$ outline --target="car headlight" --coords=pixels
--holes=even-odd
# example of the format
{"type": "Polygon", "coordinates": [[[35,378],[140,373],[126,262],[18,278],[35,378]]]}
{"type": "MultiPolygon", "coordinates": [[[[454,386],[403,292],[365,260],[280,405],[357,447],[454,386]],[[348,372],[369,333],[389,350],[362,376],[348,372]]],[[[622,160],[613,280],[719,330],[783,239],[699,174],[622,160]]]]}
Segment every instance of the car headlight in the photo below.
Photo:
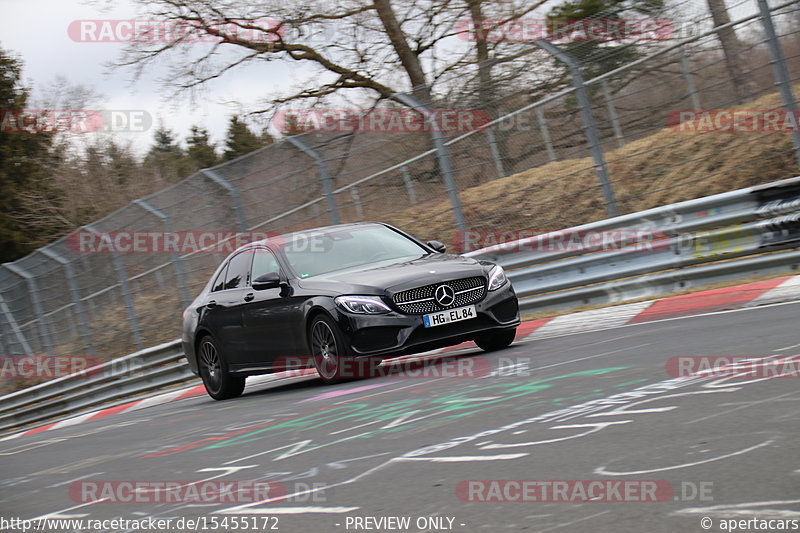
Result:
{"type": "Polygon", "coordinates": [[[507,282],[507,278],[505,274],[504,269],[499,265],[495,265],[491,270],[489,274],[488,290],[492,291],[496,290],[500,288],[507,282]]]}
{"type": "Polygon", "coordinates": [[[349,312],[357,314],[380,314],[392,311],[379,297],[357,296],[339,296],[334,299],[337,306],[349,312]]]}

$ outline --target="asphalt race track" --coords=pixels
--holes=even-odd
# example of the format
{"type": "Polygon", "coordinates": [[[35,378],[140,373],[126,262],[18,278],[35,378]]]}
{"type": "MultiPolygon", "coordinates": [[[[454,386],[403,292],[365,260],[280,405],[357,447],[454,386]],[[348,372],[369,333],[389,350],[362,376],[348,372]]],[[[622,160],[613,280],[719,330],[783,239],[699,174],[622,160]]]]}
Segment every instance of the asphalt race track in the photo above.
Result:
{"type": "MultiPolygon", "coordinates": [[[[0,518],[136,519],[203,518],[206,530],[276,530],[290,532],[381,531],[531,532],[558,531],[649,532],[726,530],[728,520],[769,519],[800,524],[800,381],[789,376],[674,375],[675,356],[775,358],[800,354],[800,302],[661,321],[519,343],[489,355],[475,349],[439,355],[402,374],[325,386],[318,378],[300,377],[274,384],[250,386],[241,398],[224,402],[197,397],[0,442],[0,518]],[[188,499],[186,488],[195,481],[240,482],[232,500],[214,501],[212,496],[188,499]],[[129,503],[123,500],[120,482],[146,482],[129,503]],[[587,496],[578,490],[600,480],[604,496],[587,496]],[[171,482],[181,501],[168,501],[160,482],[171,482]],[[255,482],[269,493],[245,490],[255,482]],[[232,517],[249,517],[235,528],[232,517]],[[544,483],[509,484],[508,480],[544,483]]],[[[172,531],[204,529],[173,526],[172,531]]]]}

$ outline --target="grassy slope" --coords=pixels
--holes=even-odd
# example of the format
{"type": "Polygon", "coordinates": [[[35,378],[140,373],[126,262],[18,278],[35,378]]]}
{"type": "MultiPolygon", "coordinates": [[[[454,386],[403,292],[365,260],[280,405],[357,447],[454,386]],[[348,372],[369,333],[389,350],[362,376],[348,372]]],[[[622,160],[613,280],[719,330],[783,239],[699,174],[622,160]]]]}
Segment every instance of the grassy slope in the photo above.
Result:
{"type": "MultiPolygon", "coordinates": [[[[665,129],[607,152],[606,156],[615,194],[622,214],[785,178],[800,173],[793,153],[790,133],[683,133],[665,129]]],[[[461,191],[460,195],[470,228],[487,230],[532,229],[539,231],[561,229],[606,217],[596,175],[590,158],[554,162],[461,191]]],[[[444,239],[454,228],[449,204],[447,200],[394,213],[389,221],[420,237],[444,239]]],[[[780,108],[779,96],[773,93],[738,108],[763,110],[780,108]]]]}

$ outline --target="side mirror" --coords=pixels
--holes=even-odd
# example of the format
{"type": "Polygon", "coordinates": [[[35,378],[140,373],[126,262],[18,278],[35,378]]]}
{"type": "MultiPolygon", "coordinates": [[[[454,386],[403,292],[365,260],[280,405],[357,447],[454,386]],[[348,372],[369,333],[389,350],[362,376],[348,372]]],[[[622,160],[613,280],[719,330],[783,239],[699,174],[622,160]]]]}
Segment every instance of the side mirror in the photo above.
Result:
{"type": "Polygon", "coordinates": [[[443,243],[439,241],[435,240],[427,241],[427,245],[431,248],[440,253],[445,253],[446,251],[446,245],[443,243]]]}
{"type": "Polygon", "coordinates": [[[263,290],[272,288],[276,288],[280,286],[280,277],[279,273],[275,272],[264,274],[253,280],[252,285],[253,290],[263,290]]]}

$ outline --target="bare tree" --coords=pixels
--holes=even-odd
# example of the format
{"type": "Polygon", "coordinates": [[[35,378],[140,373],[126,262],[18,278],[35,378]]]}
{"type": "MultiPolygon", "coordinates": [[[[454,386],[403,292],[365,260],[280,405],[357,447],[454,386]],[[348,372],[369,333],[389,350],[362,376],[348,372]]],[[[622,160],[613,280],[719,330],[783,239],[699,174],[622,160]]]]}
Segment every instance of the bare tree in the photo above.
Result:
{"type": "MultiPolygon", "coordinates": [[[[167,83],[175,92],[193,92],[242,65],[280,61],[290,64],[301,83],[292,88],[276,83],[265,88],[265,105],[251,112],[268,115],[285,105],[304,107],[321,106],[333,102],[339,107],[355,101],[355,107],[366,111],[378,106],[400,106],[398,102],[388,103],[396,93],[409,93],[429,108],[482,108],[495,116],[492,100],[499,101],[500,93],[531,92],[531,84],[521,82],[536,77],[537,69],[518,58],[539,53],[530,43],[465,38],[463,23],[487,16],[499,21],[521,18],[544,2],[469,0],[422,0],[411,2],[384,0],[341,0],[334,3],[318,0],[248,2],[244,0],[138,0],[146,18],[192,29],[169,41],[143,38],[131,43],[119,65],[135,68],[137,72],[155,62],[165,61],[170,67],[167,83]],[[198,38],[212,37],[217,41],[198,46],[198,38]]],[[[430,147],[428,135],[409,135],[397,139],[409,152],[422,151],[430,147]]],[[[438,163],[432,157],[415,170],[420,179],[438,179],[438,163]]],[[[344,164],[348,156],[338,158],[344,164]]]]}
{"type": "MultiPolygon", "coordinates": [[[[281,88],[273,87],[276,93],[268,96],[272,106],[299,100],[318,101],[327,97],[357,91],[365,108],[364,98],[374,101],[391,98],[395,93],[412,91],[418,99],[431,103],[438,86],[444,92],[457,85],[455,73],[465,65],[487,64],[487,58],[515,47],[529,53],[532,47],[527,43],[489,43],[482,39],[476,39],[477,57],[472,43],[458,38],[460,22],[482,16],[481,0],[429,0],[393,3],[389,0],[344,0],[334,3],[317,0],[302,0],[292,3],[275,0],[256,3],[234,0],[222,3],[211,0],[138,0],[149,18],[194,29],[168,42],[150,42],[145,38],[132,43],[120,64],[141,68],[168,55],[172,57],[169,85],[180,90],[195,89],[241,65],[258,62],[283,61],[300,64],[308,74],[303,84],[293,92],[278,94],[281,88]],[[186,47],[199,36],[211,36],[219,41],[207,45],[199,55],[186,47]]],[[[491,16],[508,20],[522,17],[543,3],[511,0],[493,3],[491,16]]],[[[480,75],[485,84],[490,71],[484,68],[480,75]]]]}
{"type": "Polygon", "coordinates": [[[708,7],[715,27],[726,26],[716,32],[722,46],[725,64],[736,94],[739,103],[743,103],[753,92],[753,86],[752,81],[745,77],[742,62],[742,46],[733,27],[727,26],[731,21],[726,7],[725,0],[707,0],[708,7]]]}

